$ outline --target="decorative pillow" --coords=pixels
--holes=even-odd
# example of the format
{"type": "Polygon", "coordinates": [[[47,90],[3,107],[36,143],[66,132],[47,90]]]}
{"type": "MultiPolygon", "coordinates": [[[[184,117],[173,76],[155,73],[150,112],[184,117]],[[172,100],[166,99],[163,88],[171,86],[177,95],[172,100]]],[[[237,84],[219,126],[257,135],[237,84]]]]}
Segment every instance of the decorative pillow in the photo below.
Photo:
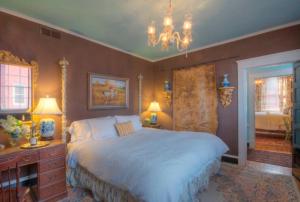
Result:
{"type": "Polygon", "coordinates": [[[136,131],[142,129],[142,123],[140,121],[140,117],[137,115],[129,115],[127,116],[115,116],[115,117],[117,121],[117,123],[122,123],[131,121],[133,126],[135,132],[136,131]]]}
{"type": "Polygon", "coordinates": [[[126,136],[134,132],[134,130],[133,125],[131,121],[127,121],[129,122],[117,123],[116,122],[115,126],[118,132],[119,136],[126,136]]]}
{"type": "Polygon", "coordinates": [[[87,139],[91,137],[91,130],[90,126],[88,122],[88,119],[84,119],[86,120],[81,120],[72,122],[71,126],[68,128],[68,132],[71,134],[71,138],[70,142],[73,143],[78,141],[82,141],[87,139]]]}
{"type": "Polygon", "coordinates": [[[117,120],[113,117],[100,117],[102,118],[89,119],[89,124],[91,128],[92,139],[99,140],[105,139],[114,138],[118,137],[118,135],[114,125],[115,125],[116,121],[117,120]]]}

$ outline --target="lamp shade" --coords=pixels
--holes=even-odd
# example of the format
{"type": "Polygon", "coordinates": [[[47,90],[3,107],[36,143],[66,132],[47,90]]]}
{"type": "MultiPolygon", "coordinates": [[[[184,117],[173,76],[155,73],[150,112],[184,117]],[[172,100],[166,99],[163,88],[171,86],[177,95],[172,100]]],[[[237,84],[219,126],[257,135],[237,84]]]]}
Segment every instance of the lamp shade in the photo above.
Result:
{"type": "Polygon", "coordinates": [[[153,112],[157,112],[161,111],[161,109],[158,102],[154,101],[152,102],[151,102],[149,107],[148,110],[149,111],[153,112]]]}
{"type": "Polygon", "coordinates": [[[58,115],[62,114],[58,106],[55,98],[51,98],[47,97],[45,98],[40,98],[39,102],[37,106],[33,112],[33,114],[38,114],[42,115],[43,114],[54,115],[58,115]]]}

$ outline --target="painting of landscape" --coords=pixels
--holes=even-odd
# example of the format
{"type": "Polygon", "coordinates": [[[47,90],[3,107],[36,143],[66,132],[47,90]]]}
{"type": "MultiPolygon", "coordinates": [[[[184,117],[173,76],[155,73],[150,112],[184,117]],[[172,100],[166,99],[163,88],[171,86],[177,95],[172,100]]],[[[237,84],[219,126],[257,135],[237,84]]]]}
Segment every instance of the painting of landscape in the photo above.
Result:
{"type": "Polygon", "coordinates": [[[128,106],[128,92],[129,79],[107,76],[93,73],[89,73],[89,109],[98,109],[121,108],[127,108],[128,106]]]}

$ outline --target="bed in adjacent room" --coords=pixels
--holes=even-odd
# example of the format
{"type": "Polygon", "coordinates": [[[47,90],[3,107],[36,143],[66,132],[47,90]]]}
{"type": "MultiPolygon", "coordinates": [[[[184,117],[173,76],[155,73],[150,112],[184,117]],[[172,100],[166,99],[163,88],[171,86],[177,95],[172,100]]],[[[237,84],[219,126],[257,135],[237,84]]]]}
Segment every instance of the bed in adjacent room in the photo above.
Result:
{"type": "Polygon", "coordinates": [[[255,112],[255,126],[256,130],[258,133],[262,133],[266,135],[269,134],[273,134],[271,135],[277,134],[281,135],[284,134],[287,129],[285,122],[286,120],[289,124],[290,122],[290,116],[282,113],[261,112],[255,112]]]}
{"type": "Polygon", "coordinates": [[[223,141],[213,134],[201,132],[188,132],[184,131],[180,132],[146,128],[142,128],[138,116],[117,116],[82,120],[74,122],[70,127],[71,141],[68,145],[68,180],[71,185],[91,189],[96,200],[115,201],[195,201],[197,194],[208,186],[210,176],[218,172],[220,164],[220,157],[229,149],[223,141]],[[115,127],[115,123],[130,123],[132,131],[126,135],[119,136],[115,127]]]}

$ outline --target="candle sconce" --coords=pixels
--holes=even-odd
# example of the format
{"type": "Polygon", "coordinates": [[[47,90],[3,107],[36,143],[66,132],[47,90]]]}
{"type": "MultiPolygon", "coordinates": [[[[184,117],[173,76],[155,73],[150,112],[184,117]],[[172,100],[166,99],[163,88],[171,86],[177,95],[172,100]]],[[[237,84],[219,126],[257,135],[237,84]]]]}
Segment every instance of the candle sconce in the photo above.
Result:
{"type": "Polygon", "coordinates": [[[222,83],[222,87],[221,87],[217,90],[219,90],[220,101],[224,108],[230,105],[232,101],[232,96],[235,89],[235,87],[230,86],[230,81],[229,83],[227,76],[228,78],[228,74],[224,74],[224,79],[222,83]]]}
{"type": "Polygon", "coordinates": [[[232,96],[235,89],[235,87],[220,87],[219,89],[220,101],[224,108],[230,105],[232,101],[232,96]]]}
{"type": "Polygon", "coordinates": [[[166,80],[164,82],[164,90],[163,94],[164,92],[164,97],[166,100],[168,105],[171,105],[171,101],[172,95],[171,85],[170,81],[166,80]]]}

